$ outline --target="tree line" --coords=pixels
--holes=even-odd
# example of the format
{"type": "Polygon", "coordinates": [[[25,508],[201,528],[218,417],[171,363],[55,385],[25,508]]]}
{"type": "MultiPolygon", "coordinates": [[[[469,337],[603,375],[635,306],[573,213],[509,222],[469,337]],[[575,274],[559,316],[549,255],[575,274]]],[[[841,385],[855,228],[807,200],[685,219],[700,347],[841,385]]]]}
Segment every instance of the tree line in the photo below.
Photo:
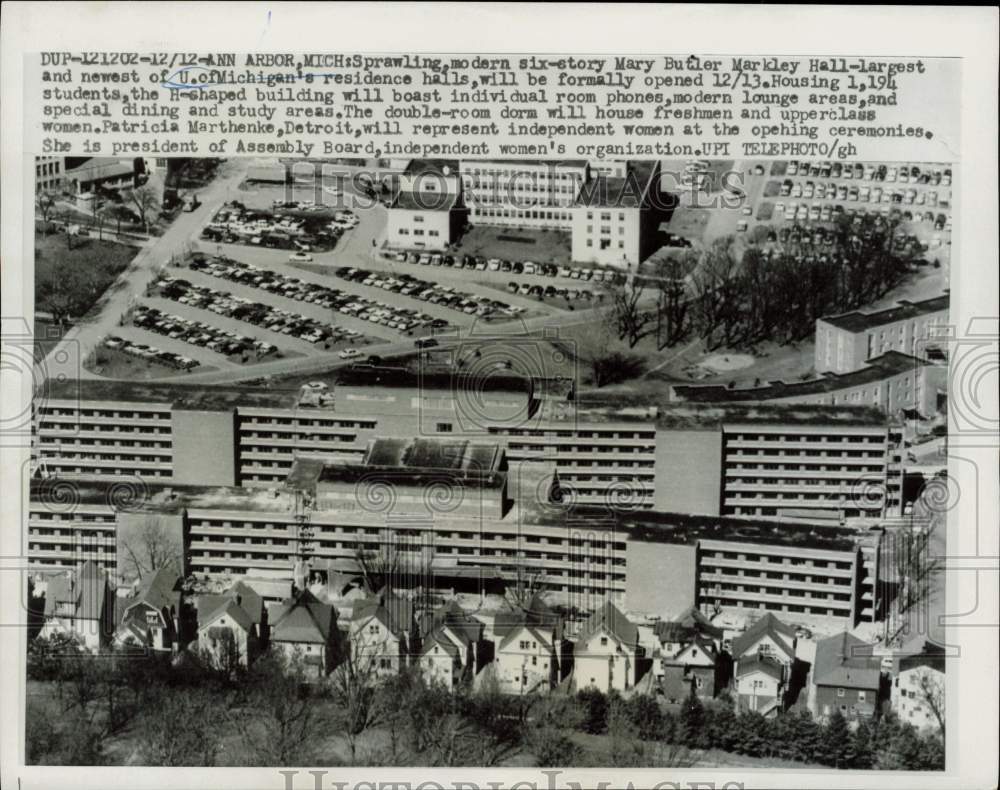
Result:
{"type": "Polygon", "coordinates": [[[880,298],[902,281],[921,252],[897,236],[899,220],[878,217],[850,218],[839,218],[820,246],[802,229],[794,228],[788,243],[770,244],[770,229],[763,226],[748,245],[738,244],[732,236],[720,238],[701,251],[689,249],[655,263],[652,272],[634,276],[611,293],[611,304],[605,315],[608,331],[632,348],[645,336],[655,335],[658,349],[692,338],[701,338],[708,349],[750,347],[763,342],[793,343],[812,335],[817,317],[855,310],[880,298]]]}
{"type": "Polygon", "coordinates": [[[266,653],[248,669],[217,671],[201,660],[180,662],[136,650],[119,650],[96,656],[81,652],[72,639],[35,639],[29,644],[26,722],[26,759],[29,764],[137,764],[163,766],[280,765],[495,766],[529,758],[536,766],[692,766],[706,749],[843,768],[934,770],[945,766],[942,738],[921,734],[889,713],[851,729],[838,711],[821,724],[805,711],[789,711],[769,720],[756,713],[737,712],[728,695],[704,703],[693,694],[677,711],[667,710],[655,697],[607,695],[595,690],[522,697],[503,694],[495,683],[452,691],[428,681],[411,668],[377,681],[368,659],[354,653],[328,679],[308,682],[301,662],[278,653],[266,653]]]}

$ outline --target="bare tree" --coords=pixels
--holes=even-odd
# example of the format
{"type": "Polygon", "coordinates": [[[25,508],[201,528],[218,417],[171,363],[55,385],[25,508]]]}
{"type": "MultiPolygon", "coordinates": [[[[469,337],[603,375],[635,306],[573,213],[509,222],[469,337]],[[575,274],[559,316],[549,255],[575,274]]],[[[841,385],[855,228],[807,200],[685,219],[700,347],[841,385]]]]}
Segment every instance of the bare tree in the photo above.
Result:
{"type": "Polygon", "coordinates": [[[619,339],[627,341],[630,348],[634,348],[638,341],[648,333],[652,326],[654,315],[640,306],[646,290],[636,277],[630,277],[623,285],[613,288],[611,292],[612,315],[618,332],[619,339]]]}
{"type": "Polygon", "coordinates": [[[135,207],[138,213],[145,230],[148,232],[149,220],[149,214],[158,209],[160,204],[156,189],[149,184],[137,187],[125,193],[124,197],[126,201],[135,207]]]}
{"type": "Polygon", "coordinates": [[[731,249],[731,238],[720,238],[704,253],[690,279],[693,299],[694,318],[698,330],[705,339],[708,348],[715,348],[729,341],[738,316],[736,275],[739,267],[731,249]]]}
{"type": "Polygon", "coordinates": [[[943,739],[945,735],[945,721],[946,717],[945,700],[945,690],[942,675],[925,667],[918,672],[917,683],[921,700],[931,712],[936,720],[943,739]]]}
{"type": "Polygon", "coordinates": [[[542,590],[540,569],[534,568],[527,568],[518,563],[514,579],[504,586],[504,598],[516,610],[523,610],[527,608],[536,594],[542,590]]]}
{"type": "Polygon", "coordinates": [[[287,766],[312,764],[316,762],[317,750],[317,734],[330,722],[315,693],[306,682],[301,655],[297,654],[289,658],[275,653],[268,653],[256,661],[251,671],[251,698],[233,712],[234,724],[238,727],[252,764],[267,766],[287,766]]]}
{"type": "Polygon", "coordinates": [[[399,544],[388,540],[377,550],[358,548],[355,553],[365,587],[372,595],[385,588],[412,586],[423,584],[429,581],[431,571],[429,562],[423,559],[415,560],[410,557],[411,552],[404,552],[399,544]]]}
{"type": "Polygon", "coordinates": [[[47,236],[49,232],[49,221],[56,207],[56,194],[51,191],[41,191],[36,194],[35,204],[43,223],[43,235],[47,236]]]}
{"type": "Polygon", "coordinates": [[[338,704],[339,723],[349,747],[351,765],[356,764],[358,742],[363,733],[378,722],[382,707],[376,704],[375,695],[378,682],[378,670],[383,653],[383,645],[370,641],[364,632],[351,633],[343,662],[334,670],[328,681],[333,698],[338,704]]]}
{"type": "Polygon", "coordinates": [[[112,202],[107,205],[104,210],[105,215],[116,222],[116,234],[120,234],[123,220],[127,222],[132,221],[134,217],[132,210],[125,205],[112,202]]]}
{"type": "Polygon", "coordinates": [[[168,528],[159,517],[149,516],[140,524],[119,529],[118,564],[123,579],[141,579],[147,575],[151,575],[161,568],[171,568],[180,573],[182,565],[182,546],[180,537],[168,528]]]}
{"type": "Polygon", "coordinates": [[[656,280],[658,291],[657,318],[657,348],[662,349],[679,341],[687,335],[690,325],[688,294],[686,278],[697,264],[691,253],[681,258],[670,257],[663,260],[657,265],[656,280]]]}
{"type": "Polygon", "coordinates": [[[98,205],[96,195],[92,209],[92,226],[98,230],[98,236],[99,240],[103,240],[103,228],[106,222],[107,218],[104,207],[98,205]]]}

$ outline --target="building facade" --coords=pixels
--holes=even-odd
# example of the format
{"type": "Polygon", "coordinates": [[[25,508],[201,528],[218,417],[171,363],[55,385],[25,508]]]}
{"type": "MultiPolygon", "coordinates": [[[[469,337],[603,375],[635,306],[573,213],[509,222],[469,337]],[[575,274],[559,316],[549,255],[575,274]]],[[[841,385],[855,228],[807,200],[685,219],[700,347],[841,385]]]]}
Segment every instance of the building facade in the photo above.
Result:
{"type": "Polygon", "coordinates": [[[817,319],[815,338],[815,369],[817,373],[833,372],[839,374],[848,373],[863,367],[865,363],[893,350],[909,356],[925,359],[936,349],[940,350],[934,340],[941,341],[940,332],[948,324],[949,308],[949,294],[944,295],[918,302],[900,301],[895,307],[871,313],[854,312],[817,319]]]}

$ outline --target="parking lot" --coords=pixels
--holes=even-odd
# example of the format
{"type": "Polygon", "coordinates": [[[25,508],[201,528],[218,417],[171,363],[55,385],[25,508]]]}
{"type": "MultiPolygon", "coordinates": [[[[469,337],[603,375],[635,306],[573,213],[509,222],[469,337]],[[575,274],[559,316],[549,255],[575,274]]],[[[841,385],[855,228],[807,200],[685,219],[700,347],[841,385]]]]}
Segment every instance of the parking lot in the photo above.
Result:
{"type": "MultiPolygon", "coordinates": [[[[863,217],[879,217],[901,222],[900,233],[919,244],[922,253],[948,259],[952,231],[951,208],[952,171],[946,165],[918,165],[894,163],[857,163],[849,166],[838,162],[805,162],[773,162],[767,185],[754,217],[758,223],[781,224],[833,223],[843,216],[859,223],[863,217]]],[[[741,229],[746,230],[750,223],[746,222],[741,229]]]]}
{"type": "Polygon", "coordinates": [[[254,326],[258,334],[266,334],[266,339],[279,347],[288,346],[307,352],[316,349],[330,351],[353,345],[364,340],[360,332],[349,328],[334,326],[328,322],[307,317],[298,312],[284,309],[222,290],[193,284],[187,280],[172,277],[162,279],[154,284],[153,293],[159,298],[173,300],[176,309],[193,308],[208,310],[220,317],[254,326]]]}
{"type": "Polygon", "coordinates": [[[510,305],[503,301],[489,296],[462,291],[451,285],[447,286],[419,278],[409,273],[401,273],[395,276],[354,267],[342,267],[336,270],[336,275],[346,281],[360,283],[364,286],[379,289],[433,305],[439,305],[466,315],[489,319],[507,319],[522,315],[528,311],[525,307],[510,305]]]}
{"type": "MultiPolygon", "coordinates": [[[[347,293],[338,289],[329,287],[226,258],[195,259],[190,265],[192,271],[199,272],[269,294],[324,309],[329,317],[340,315],[374,323],[399,333],[411,334],[421,328],[432,326],[437,319],[442,327],[448,323],[413,309],[406,310],[390,307],[371,298],[347,293]],[[379,312],[379,320],[372,320],[372,312],[379,312]]],[[[357,337],[358,331],[320,323],[299,314],[298,319],[303,329],[292,333],[312,342],[317,333],[324,335],[357,337]]]]}
{"type": "Polygon", "coordinates": [[[341,235],[359,225],[359,219],[349,210],[336,211],[312,202],[291,202],[276,200],[269,210],[250,209],[238,201],[229,202],[219,210],[202,231],[200,237],[204,241],[234,243],[302,253],[333,251],[341,235]]]}

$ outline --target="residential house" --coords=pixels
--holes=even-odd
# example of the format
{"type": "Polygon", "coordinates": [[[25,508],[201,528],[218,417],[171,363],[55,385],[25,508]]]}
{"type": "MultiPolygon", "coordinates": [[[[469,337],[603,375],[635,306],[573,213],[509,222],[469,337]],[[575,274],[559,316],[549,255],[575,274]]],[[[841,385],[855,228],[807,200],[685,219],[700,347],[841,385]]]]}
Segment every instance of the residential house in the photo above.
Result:
{"type": "Polygon", "coordinates": [[[375,677],[386,677],[400,672],[408,665],[419,644],[414,606],[412,601],[388,591],[384,591],[376,596],[355,601],[350,624],[350,642],[353,655],[365,663],[372,662],[375,677]]]}
{"type": "Polygon", "coordinates": [[[321,603],[309,590],[303,590],[291,598],[268,607],[267,616],[270,627],[269,641],[272,647],[283,654],[290,660],[302,659],[307,677],[322,678],[329,674],[339,662],[341,651],[341,642],[337,624],[336,609],[332,606],[321,603]]]}
{"type": "Polygon", "coordinates": [[[659,644],[658,652],[659,660],[654,666],[654,673],[667,701],[681,701],[693,691],[700,698],[713,698],[719,685],[721,654],[719,646],[723,638],[723,630],[715,625],[695,607],[691,607],[675,620],[658,622],[652,630],[659,644]]]}
{"type": "Polygon", "coordinates": [[[441,683],[450,690],[472,679],[478,672],[489,656],[489,644],[483,637],[484,626],[481,622],[465,614],[457,604],[453,601],[423,616],[420,625],[421,643],[419,665],[428,681],[441,683]]]}
{"type": "Polygon", "coordinates": [[[495,672],[503,690],[522,693],[555,687],[565,674],[565,665],[570,663],[564,655],[563,623],[560,616],[548,608],[540,596],[536,595],[522,607],[498,612],[493,621],[493,633],[496,644],[494,656],[495,672]]]}
{"type": "Polygon", "coordinates": [[[139,580],[137,594],[121,602],[122,612],[119,625],[114,638],[117,643],[139,645],[158,652],[171,651],[177,653],[183,635],[181,578],[174,570],[165,567],[139,580]]]}
{"type": "Polygon", "coordinates": [[[49,638],[58,633],[72,635],[79,639],[85,648],[94,652],[107,645],[114,631],[114,597],[106,574],[93,560],[87,560],[78,569],[51,575],[46,583],[44,616],[45,621],[39,636],[49,638]]]}
{"type": "Polygon", "coordinates": [[[876,709],[881,679],[880,660],[872,655],[871,644],[846,632],[818,641],[813,669],[813,714],[819,716],[828,716],[837,708],[849,719],[872,716],[876,709]]]}
{"type": "Polygon", "coordinates": [[[212,664],[218,668],[232,669],[236,665],[247,667],[256,659],[266,643],[266,611],[263,599],[252,588],[238,581],[228,592],[218,595],[201,595],[195,600],[198,620],[198,634],[197,643],[200,654],[209,658],[212,664]]]}
{"type": "Polygon", "coordinates": [[[795,662],[797,641],[795,630],[769,612],[750,626],[746,631],[732,640],[731,650],[735,662],[734,681],[737,703],[741,709],[757,711],[765,715],[775,714],[783,709],[795,662]]]}
{"type": "Polygon", "coordinates": [[[638,662],[644,652],[639,646],[639,633],[637,627],[609,601],[594,612],[578,634],[574,650],[574,667],[573,671],[576,688],[595,687],[606,694],[613,690],[624,691],[634,686],[638,678],[638,662]]]}
{"type": "Polygon", "coordinates": [[[891,690],[891,702],[892,708],[901,721],[909,723],[921,730],[938,730],[942,728],[945,715],[945,657],[943,649],[928,642],[922,653],[902,658],[899,663],[899,671],[893,682],[891,690]]]}

